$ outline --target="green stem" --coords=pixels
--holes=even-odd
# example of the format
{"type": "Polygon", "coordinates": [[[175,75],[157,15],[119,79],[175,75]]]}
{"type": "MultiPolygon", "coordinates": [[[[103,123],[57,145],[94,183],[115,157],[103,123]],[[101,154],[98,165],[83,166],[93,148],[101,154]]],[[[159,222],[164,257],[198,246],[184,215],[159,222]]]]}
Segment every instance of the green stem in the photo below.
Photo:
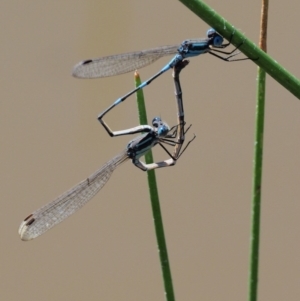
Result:
{"type": "Polygon", "coordinates": [[[259,248],[260,226],[260,216],[262,181],[263,146],[264,117],[265,97],[265,82],[266,76],[265,71],[260,68],[258,70],[258,90],[257,95],[256,118],[256,125],[255,142],[254,157],[253,176],[252,199],[252,219],[250,260],[249,281],[249,301],[256,301],[257,299],[258,276],[259,264],[259,248]]]}
{"type": "MultiPolygon", "coordinates": [[[[172,279],[168,256],[167,249],[164,232],[162,217],[160,207],[156,178],[154,169],[153,170],[147,171],[149,191],[156,234],[159,253],[164,283],[165,293],[167,301],[175,301],[172,279]]],[[[148,124],[147,119],[146,109],[144,99],[143,91],[141,88],[137,93],[137,101],[139,116],[140,124],[144,125],[148,124]]],[[[145,161],[147,165],[153,162],[153,157],[151,149],[145,156],[145,161]]],[[[136,71],[135,76],[135,85],[138,86],[142,83],[139,76],[136,71]]]]}
{"type": "Polygon", "coordinates": [[[231,38],[232,33],[234,33],[232,40],[232,45],[238,46],[242,43],[239,49],[242,52],[248,57],[254,59],[253,62],[266,71],[266,72],[295,96],[300,99],[300,80],[288,72],[272,58],[262,50],[253,42],[247,39],[242,33],[229,23],[214,10],[202,1],[198,0],[178,0],[181,2],[224,37],[228,40],[231,38]]]}

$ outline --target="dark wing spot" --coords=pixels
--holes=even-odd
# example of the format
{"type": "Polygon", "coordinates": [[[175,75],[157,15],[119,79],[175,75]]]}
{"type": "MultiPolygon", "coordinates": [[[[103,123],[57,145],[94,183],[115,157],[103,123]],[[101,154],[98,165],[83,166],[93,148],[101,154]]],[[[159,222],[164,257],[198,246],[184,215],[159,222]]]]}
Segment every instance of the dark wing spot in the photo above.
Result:
{"type": "Polygon", "coordinates": [[[92,62],[92,60],[86,60],[82,62],[82,65],[84,65],[88,64],[92,62]]]}
{"type": "Polygon", "coordinates": [[[27,222],[26,225],[27,226],[31,225],[35,220],[33,217],[32,219],[27,222]]]}

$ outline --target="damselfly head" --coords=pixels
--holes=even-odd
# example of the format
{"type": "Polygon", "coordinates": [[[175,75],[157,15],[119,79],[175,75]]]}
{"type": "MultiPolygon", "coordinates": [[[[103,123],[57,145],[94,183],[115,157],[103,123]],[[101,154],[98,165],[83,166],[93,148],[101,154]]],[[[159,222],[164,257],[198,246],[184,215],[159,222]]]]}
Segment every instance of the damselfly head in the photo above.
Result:
{"type": "Polygon", "coordinates": [[[223,37],[218,34],[215,29],[211,28],[207,31],[207,36],[211,42],[212,47],[213,46],[217,46],[215,47],[221,46],[224,40],[223,37]]]}
{"type": "Polygon", "coordinates": [[[157,135],[163,137],[167,135],[167,134],[170,130],[169,126],[159,117],[154,117],[152,121],[152,124],[155,129],[155,130],[157,133],[157,135]]]}

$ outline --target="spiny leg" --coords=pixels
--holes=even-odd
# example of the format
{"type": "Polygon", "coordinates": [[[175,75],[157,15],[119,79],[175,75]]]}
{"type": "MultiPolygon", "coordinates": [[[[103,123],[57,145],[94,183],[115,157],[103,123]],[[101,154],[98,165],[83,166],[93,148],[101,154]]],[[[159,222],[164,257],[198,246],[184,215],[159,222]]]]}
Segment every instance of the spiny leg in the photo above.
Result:
{"type": "MultiPolygon", "coordinates": [[[[251,58],[247,58],[249,57],[238,59],[230,59],[233,57],[241,53],[240,51],[236,52],[244,43],[244,40],[230,52],[223,51],[218,49],[218,48],[222,48],[223,49],[227,47],[231,44],[232,39],[235,32],[234,31],[231,35],[229,42],[220,46],[212,46],[211,45],[210,50],[208,53],[224,61],[230,62],[247,60],[251,58]],[[224,57],[215,53],[216,52],[227,55],[227,57],[224,57]]],[[[251,60],[253,60],[252,58],[251,60]]]]}

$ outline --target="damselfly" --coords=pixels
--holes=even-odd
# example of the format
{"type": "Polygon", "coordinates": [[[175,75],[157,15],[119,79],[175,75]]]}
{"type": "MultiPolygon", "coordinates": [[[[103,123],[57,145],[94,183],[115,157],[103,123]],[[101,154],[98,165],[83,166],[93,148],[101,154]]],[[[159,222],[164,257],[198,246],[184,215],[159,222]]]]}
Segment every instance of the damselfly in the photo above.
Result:
{"type": "Polygon", "coordinates": [[[112,136],[127,135],[137,133],[144,133],[130,141],[125,149],[119,154],[107,162],[93,174],[57,198],[26,217],[19,227],[19,232],[21,239],[26,241],[37,237],[64,220],[78,210],[90,200],[107,182],[115,169],[122,163],[131,158],[134,165],[144,171],[175,165],[176,162],[191,142],[194,140],[195,136],[186,144],[185,148],[181,151],[182,146],[185,138],[185,135],[190,126],[184,131],[184,116],[179,78],[180,71],[186,66],[188,62],[180,62],[174,69],[174,75],[175,91],[178,108],[178,116],[179,124],[171,128],[157,116],[152,120],[152,127],[148,125],[141,125],[130,129],[112,132],[102,118],[108,110],[101,114],[99,119],[106,130],[112,136]],[[140,158],[153,147],[157,144],[161,146],[171,158],[160,162],[148,164],[141,161],[140,158]],[[164,144],[170,145],[174,147],[173,155],[168,151],[164,144]]]}
{"type": "Polygon", "coordinates": [[[129,72],[146,66],[165,56],[176,54],[167,65],[164,66],[160,71],[133,90],[116,100],[115,104],[117,104],[123,101],[138,90],[143,88],[149,84],[155,79],[168,70],[172,68],[179,62],[186,58],[197,56],[203,54],[208,53],[224,61],[230,62],[235,61],[246,60],[249,58],[231,59],[238,54],[237,50],[243,43],[229,52],[221,50],[229,46],[234,33],[233,33],[229,42],[223,44],[224,38],[212,28],[207,31],[207,38],[203,39],[197,39],[187,40],[178,45],[164,46],[146,50],[120,54],[98,58],[85,60],[78,63],[73,69],[72,76],[80,78],[95,78],[113,76],[129,72]],[[219,55],[221,54],[226,56],[219,55]]]}

